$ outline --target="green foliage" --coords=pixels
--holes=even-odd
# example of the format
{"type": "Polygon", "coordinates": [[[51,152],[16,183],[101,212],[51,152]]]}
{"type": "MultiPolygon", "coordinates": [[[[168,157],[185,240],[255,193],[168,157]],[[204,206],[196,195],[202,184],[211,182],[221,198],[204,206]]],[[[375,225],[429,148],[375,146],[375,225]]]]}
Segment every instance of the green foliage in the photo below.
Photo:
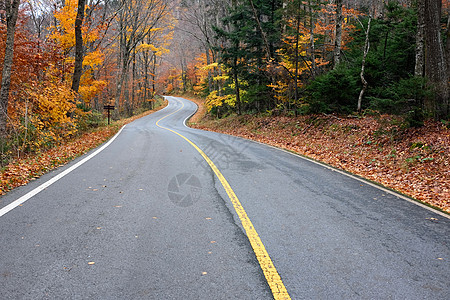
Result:
{"type": "Polygon", "coordinates": [[[359,90],[357,70],[349,68],[342,64],[340,67],[316,78],[307,88],[307,93],[309,96],[306,101],[309,105],[310,112],[315,113],[327,113],[331,112],[348,113],[355,110],[359,90]]]}
{"type": "MultiPolygon", "coordinates": [[[[215,29],[222,48],[216,49],[220,55],[220,62],[229,77],[218,94],[224,96],[237,93],[233,75],[237,75],[240,83],[241,96],[240,107],[245,112],[258,112],[274,110],[284,112],[288,110],[296,114],[321,113],[329,113],[333,112],[347,114],[356,111],[359,94],[363,86],[360,75],[369,16],[357,14],[346,19],[350,31],[343,48],[343,61],[337,69],[328,70],[327,55],[321,57],[319,45],[326,40],[324,33],[316,32],[316,63],[320,64],[315,73],[309,74],[307,60],[301,61],[299,66],[305,68],[305,73],[298,73],[299,83],[294,102],[292,93],[294,77],[290,64],[283,65],[283,55],[290,63],[294,55],[294,48],[285,50],[283,40],[290,40],[295,44],[296,35],[301,32],[300,57],[308,56],[309,39],[308,32],[309,20],[316,15],[321,6],[319,1],[308,2],[314,12],[303,8],[304,1],[290,1],[282,8],[279,1],[254,0],[255,8],[260,18],[259,23],[255,18],[250,1],[236,1],[229,14],[223,21],[222,29],[215,29]],[[268,43],[271,60],[267,60],[267,50],[264,34],[268,43]]],[[[364,78],[369,82],[362,101],[362,110],[371,114],[396,114],[404,117],[403,127],[411,127],[422,126],[426,116],[423,109],[424,100],[433,96],[424,78],[414,78],[415,56],[415,44],[417,25],[417,13],[413,6],[405,7],[394,1],[387,2],[384,17],[371,20],[371,29],[369,34],[370,48],[365,61],[364,78]]],[[[220,110],[232,110],[239,107],[222,105],[220,110]]]]}
{"type": "MultiPolygon", "coordinates": [[[[272,0],[268,1],[258,0],[253,0],[254,7],[257,15],[260,20],[256,20],[253,8],[248,1],[239,1],[230,9],[230,13],[227,17],[223,19],[223,27],[229,30],[214,28],[218,38],[225,42],[221,44],[221,48],[216,49],[220,55],[220,62],[230,75],[232,79],[236,74],[239,82],[246,82],[245,86],[238,87],[244,91],[244,96],[241,100],[241,108],[248,111],[263,111],[274,107],[272,91],[268,86],[271,82],[271,77],[267,69],[267,56],[275,57],[275,51],[279,48],[280,38],[280,31],[279,20],[280,16],[277,12],[281,5],[280,1],[272,0]]],[[[237,89],[232,90],[225,88],[225,93],[237,93],[237,89]]],[[[234,82],[227,82],[228,86],[233,84],[236,89],[236,83],[234,82]]],[[[240,107],[236,104],[235,108],[240,107]]]]}
{"type": "Polygon", "coordinates": [[[92,110],[87,112],[83,112],[79,111],[79,113],[77,113],[75,117],[77,121],[77,126],[79,130],[79,131],[83,132],[88,130],[94,128],[100,127],[101,125],[105,124],[105,118],[102,113],[96,110],[92,110]]]}
{"type": "MultiPolygon", "coordinates": [[[[363,99],[363,109],[374,111],[404,115],[407,126],[421,126],[425,117],[422,108],[424,99],[431,95],[424,79],[414,77],[415,55],[416,14],[413,9],[403,7],[396,3],[390,1],[386,6],[386,18],[373,20],[369,37],[370,43],[370,49],[366,59],[364,76],[368,83],[368,88],[363,99]]],[[[347,64],[329,72],[315,79],[307,88],[309,98],[305,101],[310,105],[311,112],[329,112],[348,113],[355,110],[358,95],[362,85],[359,75],[361,68],[365,34],[363,29],[352,33],[352,42],[348,44],[349,49],[346,53],[347,64]]],[[[361,21],[363,28],[367,28],[368,17],[363,17],[361,21]]]]}

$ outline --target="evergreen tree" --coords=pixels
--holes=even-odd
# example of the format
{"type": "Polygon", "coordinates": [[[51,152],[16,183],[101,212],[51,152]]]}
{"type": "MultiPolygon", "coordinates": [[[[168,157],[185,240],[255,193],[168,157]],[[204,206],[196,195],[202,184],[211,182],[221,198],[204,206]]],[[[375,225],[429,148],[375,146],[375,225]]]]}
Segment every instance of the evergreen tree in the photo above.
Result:
{"type": "Polygon", "coordinates": [[[277,12],[281,5],[281,1],[275,0],[268,1],[256,0],[252,1],[238,1],[230,10],[229,16],[223,19],[223,27],[214,29],[223,42],[222,47],[218,49],[221,56],[221,62],[229,71],[233,79],[234,91],[236,99],[236,107],[238,114],[245,110],[260,110],[273,108],[274,103],[269,86],[273,80],[267,66],[276,60],[276,52],[280,45],[279,16],[277,12]]]}

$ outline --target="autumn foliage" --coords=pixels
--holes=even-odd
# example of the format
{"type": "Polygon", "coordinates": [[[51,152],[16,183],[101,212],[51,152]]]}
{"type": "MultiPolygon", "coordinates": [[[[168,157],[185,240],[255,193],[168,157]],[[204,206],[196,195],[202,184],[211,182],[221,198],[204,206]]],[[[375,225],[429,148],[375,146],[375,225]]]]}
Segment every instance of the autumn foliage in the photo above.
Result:
{"type": "MultiPolygon", "coordinates": [[[[104,123],[103,105],[116,103],[115,119],[151,108],[156,92],[154,88],[150,94],[151,81],[155,82],[157,64],[154,58],[167,52],[163,36],[170,36],[170,29],[157,27],[171,18],[164,1],[156,0],[144,5],[142,1],[133,2],[131,14],[137,14],[132,18],[142,27],[134,28],[129,23],[123,24],[118,10],[121,6],[113,3],[100,1],[89,1],[85,8],[85,17],[82,25],[83,53],[82,73],[79,88],[76,93],[72,89],[72,77],[74,72],[75,50],[75,23],[78,1],[74,0],[51,3],[30,0],[20,6],[18,20],[15,26],[13,67],[11,73],[11,81],[6,118],[6,128],[2,128],[2,135],[0,139],[0,166],[6,165],[12,158],[48,150],[52,147],[64,144],[67,140],[104,123]],[[129,52],[133,54],[126,67],[119,70],[122,49],[117,48],[118,34],[133,32],[135,36],[131,42],[129,52]],[[126,93],[117,93],[119,72],[127,76],[126,93]],[[141,64],[145,59],[145,68],[141,64]],[[145,23],[140,19],[145,16],[145,23]]],[[[0,11],[0,62],[5,57],[7,25],[3,17],[4,11],[0,11]]]]}

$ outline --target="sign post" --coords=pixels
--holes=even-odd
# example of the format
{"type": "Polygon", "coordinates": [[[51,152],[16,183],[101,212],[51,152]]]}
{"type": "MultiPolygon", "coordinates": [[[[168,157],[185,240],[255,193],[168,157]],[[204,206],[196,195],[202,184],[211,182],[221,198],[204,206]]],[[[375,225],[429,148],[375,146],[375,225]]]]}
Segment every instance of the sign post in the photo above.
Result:
{"type": "Polygon", "coordinates": [[[115,109],[115,106],[113,105],[104,105],[104,110],[107,110],[108,120],[108,125],[110,125],[110,111],[115,109]]]}

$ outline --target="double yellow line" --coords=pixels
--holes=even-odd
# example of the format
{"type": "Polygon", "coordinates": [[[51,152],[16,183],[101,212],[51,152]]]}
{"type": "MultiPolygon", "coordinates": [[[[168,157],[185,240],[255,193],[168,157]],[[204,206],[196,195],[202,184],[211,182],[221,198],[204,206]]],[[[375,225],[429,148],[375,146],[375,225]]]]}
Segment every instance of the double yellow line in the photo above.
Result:
{"type": "Polygon", "coordinates": [[[209,157],[195,144],[190,140],[181,134],[173,130],[160,125],[159,124],[160,121],[179,111],[184,108],[184,103],[182,103],[182,107],[175,111],[163,117],[156,122],[156,125],[161,128],[169,131],[179,136],[185,140],[195,148],[205,160],[211,168],[221,183],[233,205],[234,208],[242,224],[263,272],[274,297],[274,299],[285,299],[283,300],[291,299],[284,284],[260,238],[242,205],[231,187],[221,172],[209,157]]]}

